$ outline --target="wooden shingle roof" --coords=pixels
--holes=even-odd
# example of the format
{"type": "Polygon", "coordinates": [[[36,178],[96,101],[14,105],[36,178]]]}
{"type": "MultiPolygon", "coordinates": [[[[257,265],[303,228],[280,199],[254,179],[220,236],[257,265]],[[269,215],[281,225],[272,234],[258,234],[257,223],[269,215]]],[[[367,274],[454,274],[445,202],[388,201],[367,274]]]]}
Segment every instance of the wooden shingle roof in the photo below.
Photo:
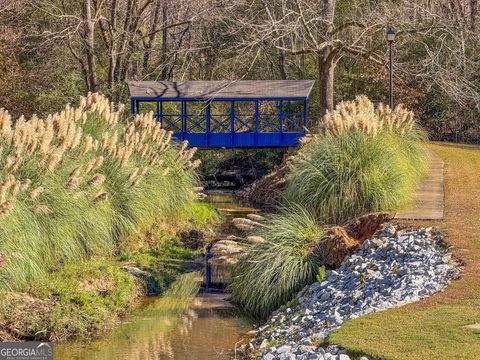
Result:
{"type": "Polygon", "coordinates": [[[129,81],[128,84],[131,98],[144,99],[242,99],[248,100],[253,99],[307,99],[315,82],[311,80],[241,80],[239,81],[181,81],[177,82],[157,81],[129,81]]]}

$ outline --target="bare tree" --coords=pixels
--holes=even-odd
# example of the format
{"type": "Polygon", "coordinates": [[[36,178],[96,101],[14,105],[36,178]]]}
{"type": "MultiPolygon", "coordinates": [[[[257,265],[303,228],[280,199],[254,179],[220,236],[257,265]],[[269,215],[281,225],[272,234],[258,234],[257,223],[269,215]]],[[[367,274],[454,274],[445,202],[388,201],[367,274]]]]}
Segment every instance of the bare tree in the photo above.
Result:
{"type": "MultiPolygon", "coordinates": [[[[335,69],[339,61],[345,57],[359,58],[384,70],[387,62],[385,36],[385,32],[391,25],[399,29],[396,48],[401,49],[403,44],[407,51],[400,51],[395,65],[397,74],[402,76],[404,81],[408,79],[420,80],[425,85],[435,83],[450,91],[452,96],[465,104],[467,98],[477,97],[476,83],[472,81],[471,71],[476,71],[476,61],[467,53],[472,47],[472,31],[477,25],[477,0],[461,0],[443,1],[439,0],[395,1],[380,1],[376,2],[357,0],[341,3],[334,0],[257,0],[253,1],[241,0],[231,5],[224,2],[225,11],[224,20],[231,32],[242,39],[236,46],[237,51],[244,53],[247,51],[254,52],[266,47],[274,48],[290,57],[307,56],[315,56],[318,65],[319,101],[322,113],[334,107],[334,81],[335,69]],[[408,52],[408,60],[404,61],[400,56],[408,52]]],[[[279,57],[279,64],[285,61],[279,57]]]]}
{"type": "Polygon", "coordinates": [[[127,78],[148,77],[153,73],[158,73],[163,77],[172,77],[180,55],[190,51],[190,48],[185,49],[185,40],[193,28],[193,23],[202,21],[204,15],[208,15],[207,1],[199,0],[193,3],[185,0],[178,1],[166,0],[87,0],[79,2],[71,0],[26,0],[25,5],[33,12],[41,14],[40,21],[31,20],[25,33],[27,46],[36,49],[62,43],[66,45],[72,56],[78,63],[83,73],[87,89],[96,92],[103,84],[113,92],[116,84],[124,83],[127,78]],[[100,73],[105,73],[106,77],[100,77],[100,73]],[[44,18],[50,19],[46,24],[44,18]]]}
{"type": "Polygon", "coordinates": [[[285,54],[296,56],[310,54],[316,57],[318,66],[318,78],[320,86],[319,101],[323,112],[332,109],[334,104],[333,96],[334,74],[337,63],[345,55],[365,57],[379,64],[383,64],[383,60],[375,52],[371,45],[373,36],[383,32],[386,26],[387,19],[378,16],[380,5],[369,6],[368,2],[354,1],[348,6],[344,4],[341,14],[336,14],[337,6],[336,0],[274,0],[270,1],[258,0],[253,2],[247,1],[240,1],[231,6],[226,6],[229,10],[226,21],[232,32],[244,34],[244,38],[239,46],[248,49],[253,49],[266,44],[285,54]]]}
{"type": "Polygon", "coordinates": [[[88,86],[88,90],[92,92],[98,92],[98,81],[96,69],[95,38],[95,28],[94,30],[95,22],[92,16],[92,11],[91,0],[84,0],[82,3],[82,20],[84,24],[84,32],[82,37],[85,43],[85,54],[87,66],[87,72],[88,76],[87,80],[88,86]]]}
{"type": "MultiPolygon", "coordinates": [[[[480,64],[475,54],[480,38],[473,30],[476,26],[476,18],[472,23],[471,13],[476,11],[471,7],[476,5],[476,1],[454,1],[445,2],[438,0],[425,1],[421,0],[414,3],[402,7],[415,16],[410,20],[414,25],[401,32],[401,42],[398,47],[402,53],[404,58],[408,60],[401,63],[398,69],[402,76],[415,79],[417,84],[426,89],[436,86],[443,91],[444,95],[455,102],[460,106],[473,106],[480,110],[480,89],[478,81],[478,69],[480,64]]],[[[396,16],[401,16],[397,12],[396,16]]]]}

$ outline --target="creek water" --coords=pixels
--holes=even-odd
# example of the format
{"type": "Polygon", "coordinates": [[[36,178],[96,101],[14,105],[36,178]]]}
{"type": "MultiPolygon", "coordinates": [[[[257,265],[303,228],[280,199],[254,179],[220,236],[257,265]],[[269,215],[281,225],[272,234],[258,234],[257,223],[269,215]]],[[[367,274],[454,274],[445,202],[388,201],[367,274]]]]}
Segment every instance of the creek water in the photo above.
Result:
{"type": "MultiPolygon", "coordinates": [[[[225,300],[225,294],[219,293],[200,293],[188,304],[182,304],[180,299],[177,304],[172,298],[167,301],[161,296],[144,298],[141,305],[123,320],[111,333],[104,335],[101,339],[90,342],[80,342],[60,344],[55,347],[55,360],[150,360],[157,359],[192,360],[233,359],[235,345],[241,341],[252,327],[252,323],[233,306],[225,300]]],[[[239,216],[256,210],[243,207],[236,203],[232,194],[215,192],[208,195],[206,200],[214,205],[225,214],[225,223],[221,231],[228,233],[232,217],[239,216]]]]}

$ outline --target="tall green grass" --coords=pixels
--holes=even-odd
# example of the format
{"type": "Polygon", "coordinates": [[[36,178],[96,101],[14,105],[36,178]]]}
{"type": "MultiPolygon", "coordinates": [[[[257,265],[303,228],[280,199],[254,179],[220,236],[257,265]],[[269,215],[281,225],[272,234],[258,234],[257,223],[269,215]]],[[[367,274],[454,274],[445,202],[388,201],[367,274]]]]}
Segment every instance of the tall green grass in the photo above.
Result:
{"type": "Polygon", "coordinates": [[[425,144],[426,135],[413,123],[403,119],[405,114],[403,109],[399,109],[399,115],[392,115],[391,125],[384,123],[381,116],[373,111],[373,105],[369,106],[368,117],[354,106],[353,113],[347,116],[343,111],[336,115],[340,118],[332,121],[322,134],[316,136],[303,147],[293,164],[289,183],[284,194],[287,201],[301,205],[312,211],[321,223],[340,224],[350,219],[369,212],[392,211],[400,210],[411,203],[414,191],[420,179],[425,175],[428,162],[428,156],[425,144]],[[345,121],[349,121],[350,125],[345,125],[345,121]]]}
{"type": "Polygon", "coordinates": [[[285,196],[288,201],[302,205],[314,212],[318,220],[325,223],[341,223],[364,213],[382,211],[393,211],[402,207],[409,203],[415,182],[413,176],[409,172],[409,163],[395,151],[383,137],[377,137],[373,138],[361,132],[348,132],[339,137],[329,133],[311,142],[304,150],[304,159],[295,166],[292,179],[285,192],[285,196]]]}
{"type": "Polygon", "coordinates": [[[10,289],[23,289],[34,280],[44,277],[50,270],[62,264],[87,259],[94,255],[108,257],[118,253],[125,242],[137,239],[135,235],[158,221],[167,221],[185,212],[195,199],[194,188],[199,183],[187,151],[174,143],[169,143],[167,133],[161,141],[153,138],[156,124],[150,116],[140,116],[135,119],[134,136],[129,138],[126,131],[132,120],[124,116],[112,122],[110,105],[106,99],[97,95],[89,95],[89,105],[84,104],[75,109],[68,107],[62,112],[44,120],[33,119],[27,122],[19,120],[16,125],[11,125],[8,114],[0,109],[0,206],[11,204],[11,208],[0,215],[0,287],[10,289]],[[77,146],[62,145],[62,127],[82,130],[82,135],[77,146]],[[42,154],[39,148],[45,134],[45,126],[53,117],[55,125],[50,129],[54,134],[46,154],[42,154]],[[118,152],[122,145],[128,146],[129,141],[135,141],[132,154],[122,165],[118,152]],[[46,165],[54,152],[61,150],[61,159],[53,169],[48,170],[46,165]],[[87,164],[101,156],[104,160],[99,167],[86,174],[87,164]],[[89,135],[101,145],[86,152],[84,147],[89,135]],[[113,144],[102,145],[102,137],[106,134],[111,137],[117,132],[118,140],[113,144]],[[79,185],[68,187],[76,167],[80,169],[79,185]],[[140,172],[145,169],[144,176],[137,175],[138,182],[132,181],[132,173],[136,168],[140,172]],[[91,184],[91,178],[98,174],[105,178],[97,185],[91,184]],[[13,171],[9,163],[17,155],[20,159],[19,164],[13,171]],[[28,181],[32,183],[19,192],[12,188],[28,181]],[[32,194],[37,187],[42,187],[44,191],[32,199],[32,194]],[[152,151],[143,156],[141,151],[143,144],[152,151]],[[13,175],[15,180],[10,187],[5,185],[13,175]],[[75,111],[81,116],[71,115],[75,111]]]}
{"type": "Polygon", "coordinates": [[[233,270],[233,280],[230,288],[233,300],[239,303],[249,314],[259,317],[266,317],[273,310],[290,299],[307,284],[312,283],[315,279],[319,265],[317,258],[312,255],[312,251],[316,243],[321,240],[324,230],[310,213],[299,207],[293,207],[279,214],[271,215],[266,222],[266,226],[258,229],[255,235],[263,237],[265,241],[249,246],[248,255],[240,260],[233,270]]]}

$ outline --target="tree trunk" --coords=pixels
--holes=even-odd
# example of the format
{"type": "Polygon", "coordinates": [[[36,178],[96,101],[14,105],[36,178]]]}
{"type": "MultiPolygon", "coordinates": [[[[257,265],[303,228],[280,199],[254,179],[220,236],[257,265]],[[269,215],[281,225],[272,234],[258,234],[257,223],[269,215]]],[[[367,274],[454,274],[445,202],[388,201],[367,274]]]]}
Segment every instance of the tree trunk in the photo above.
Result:
{"type": "Polygon", "coordinates": [[[161,56],[160,61],[162,69],[161,74],[161,79],[164,80],[168,80],[166,79],[168,72],[167,62],[168,40],[168,29],[166,28],[167,18],[167,8],[165,4],[164,4],[162,8],[162,26],[164,27],[162,31],[162,37],[161,56]]]}
{"type": "Polygon", "coordinates": [[[84,39],[86,47],[86,51],[87,67],[88,77],[89,91],[94,92],[98,92],[98,80],[96,72],[95,48],[94,46],[95,42],[94,35],[94,22],[92,18],[91,7],[91,0],[83,0],[82,5],[83,19],[85,23],[85,30],[84,39]]]}
{"type": "Polygon", "coordinates": [[[477,27],[477,22],[478,4],[478,0],[470,0],[470,27],[472,31],[476,31],[477,27]]]}
{"type": "Polygon", "coordinates": [[[320,107],[320,115],[323,117],[327,110],[329,111],[333,110],[334,104],[334,71],[336,66],[336,62],[332,53],[330,49],[325,49],[318,57],[318,67],[319,85],[320,89],[319,93],[320,107]]]}
{"type": "MultiPolygon", "coordinates": [[[[281,80],[287,80],[287,74],[285,64],[285,51],[280,49],[279,51],[278,49],[278,67],[281,80]]],[[[283,40],[281,41],[282,47],[284,47],[284,45],[283,40]]]]}
{"type": "Polygon", "coordinates": [[[109,67],[108,74],[108,82],[110,90],[113,90],[114,86],[115,76],[117,50],[116,49],[116,41],[117,19],[117,0],[112,0],[110,16],[110,26],[109,24],[111,30],[110,45],[109,67]]]}
{"type": "MultiPolygon", "coordinates": [[[[147,40],[144,51],[143,64],[143,71],[145,75],[148,71],[149,67],[149,62],[150,56],[152,52],[152,48],[155,42],[157,30],[158,29],[159,17],[160,10],[162,9],[162,1],[157,0],[152,16],[150,29],[149,28],[150,33],[147,40]]],[[[165,26],[164,22],[161,26],[165,26]]]]}
{"type": "Polygon", "coordinates": [[[133,0],[128,0],[126,5],[125,18],[123,24],[123,28],[120,34],[118,43],[119,45],[118,50],[116,55],[114,73],[114,82],[119,81],[121,74],[121,67],[123,62],[123,58],[126,52],[126,48],[128,43],[128,38],[127,34],[129,33],[131,27],[131,23],[133,15],[133,0]]]}
{"type": "MultiPolygon", "coordinates": [[[[334,102],[334,72],[336,64],[335,54],[335,50],[328,46],[319,53],[318,60],[318,69],[320,92],[319,90],[320,102],[320,115],[323,117],[327,110],[333,110],[334,102]]],[[[320,38],[329,39],[334,28],[334,23],[336,0],[323,0],[321,11],[321,16],[324,24],[321,29],[320,38]]]]}
{"type": "Polygon", "coordinates": [[[321,9],[321,15],[323,22],[322,30],[327,36],[333,30],[334,26],[335,9],[336,5],[336,0],[323,0],[323,5],[321,9]]]}

